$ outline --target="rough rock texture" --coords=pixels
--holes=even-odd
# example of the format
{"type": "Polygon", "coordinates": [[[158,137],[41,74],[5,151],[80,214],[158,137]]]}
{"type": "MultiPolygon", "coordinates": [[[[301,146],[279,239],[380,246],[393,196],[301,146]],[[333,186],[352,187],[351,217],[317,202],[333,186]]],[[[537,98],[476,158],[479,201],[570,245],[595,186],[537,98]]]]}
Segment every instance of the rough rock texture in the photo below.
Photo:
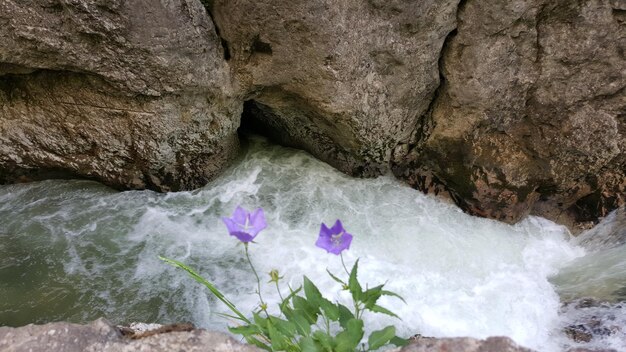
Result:
{"type": "Polygon", "coordinates": [[[120,188],[150,188],[162,191],[196,188],[218,173],[238,149],[236,131],[245,101],[243,124],[288,145],[303,148],[346,173],[361,176],[379,175],[391,169],[397,176],[425,192],[446,193],[468,213],[514,222],[528,214],[541,215],[570,226],[589,224],[626,201],[626,0],[481,0],[348,0],[339,2],[327,0],[136,0],[5,0],[0,3],[0,183],[54,176],[90,177],[120,188]]]}
{"type": "Polygon", "coordinates": [[[341,2],[326,0],[300,0],[288,1],[260,0],[250,1],[215,0],[208,3],[221,37],[227,46],[234,75],[250,101],[247,106],[255,129],[262,129],[281,143],[302,148],[339,169],[352,175],[371,176],[387,171],[392,150],[400,141],[408,139],[420,116],[425,113],[439,83],[438,60],[446,36],[454,29],[458,0],[346,0],[341,2]]]}
{"type": "Polygon", "coordinates": [[[236,134],[242,102],[235,99],[219,39],[203,6],[197,0],[139,0],[130,2],[119,0],[5,0],[0,3],[0,182],[15,181],[58,176],[90,177],[119,188],[150,188],[162,191],[196,188],[217,174],[237,151],[238,142],[236,134]]]}
{"type": "Polygon", "coordinates": [[[447,191],[461,207],[473,214],[514,222],[528,214],[538,214],[568,225],[573,221],[593,220],[624,203],[626,180],[626,3],[622,0],[569,1],[525,0],[506,1],[490,0],[480,1],[466,0],[459,10],[457,31],[447,42],[441,61],[443,82],[430,112],[423,117],[411,143],[399,146],[393,169],[397,175],[423,190],[447,191]]]}
{"type": "Polygon", "coordinates": [[[532,350],[519,346],[508,337],[491,337],[484,340],[480,340],[466,337],[464,338],[421,338],[397,351],[402,352],[447,352],[451,351],[460,352],[532,352],[532,350]]]}
{"type": "MultiPolygon", "coordinates": [[[[53,351],[66,352],[101,351],[105,352],[146,351],[196,351],[219,352],[252,352],[261,350],[253,346],[241,344],[224,334],[202,330],[195,330],[187,332],[172,332],[153,335],[138,339],[131,339],[123,337],[116,328],[109,324],[106,320],[100,319],[86,325],[71,324],[63,322],[40,325],[30,325],[18,328],[0,327],[0,351],[9,352],[44,352],[53,351]]],[[[444,351],[467,352],[533,352],[528,349],[519,346],[507,337],[494,337],[484,340],[479,340],[471,338],[422,338],[403,348],[394,351],[407,352],[419,352],[424,351],[433,352],[444,351]]]]}
{"type": "Polygon", "coordinates": [[[252,352],[260,350],[252,346],[241,344],[224,334],[202,330],[196,330],[189,332],[173,332],[155,335],[136,340],[122,337],[116,329],[102,318],[88,325],[81,325],[62,322],[43,325],[30,325],[18,328],[0,327],[0,351],[9,352],[46,352],[50,351],[67,352],[111,352],[150,351],[159,352],[182,351],[231,352],[252,352]]]}

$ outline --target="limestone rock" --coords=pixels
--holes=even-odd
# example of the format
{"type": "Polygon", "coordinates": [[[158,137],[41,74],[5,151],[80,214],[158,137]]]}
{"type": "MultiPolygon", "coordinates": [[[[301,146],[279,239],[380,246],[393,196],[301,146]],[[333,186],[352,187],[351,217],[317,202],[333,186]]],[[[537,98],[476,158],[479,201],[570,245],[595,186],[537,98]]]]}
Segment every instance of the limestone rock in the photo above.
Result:
{"type": "Polygon", "coordinates": [[[42,325],[30,325],[18,328],[0,327],[0,350],[7,352],[46,352],[50,351],[67,352],[120,352],[143,351],[166,352],[172,351],[235,352],[252,352],[260,350],[252,346],[241,344],[225,334],[200,330],[196,330],[188,332],[174,332],[158,334],[143,338],[134,340],[122,337],[116,329],[105,320],[101,319],[87,325],[81,325],[62,322],[42,325]]]}
{"type": "Polygon", "coordinates": [[[446,352],[450,351],[461,352],[532,352],[532,350],[519,346],[508,337],[491,337],[484,340],[480,340],[467,337],[462,338],[421,338],[407,346],[403,347],[399,352],[446,352]]]}
{"type": "Polygon", "coordinates": [[[232,1],[228,0],[207,1],[216,25],[230,55],[229,62],[242,91],[246,93],[248,111],[256,130],[262,129],[281,143],[302,148],[346,173],[359,176],[373,176],[387,171],[393,148],[401,141],[408,139],[420,116],[425,113],[439,83],[438,60],[446,36],[454,29],[458,0],[373,0],[363,1],[297,0],[291,1],[257,0],[232,1]]]}
{"type": "Polygon", "coordinates": [[[624,1],[597,0],[584,2],[535,0],[495,1],[466,0],[459,11],[457,33],[447,42],[441,62],[444,81],[430,112],[424,116],[411,144],[399,147],[393,168],[397,175],[423,190],[433,189],[446,190],[461,207],[473,214],[514,222],[528,214],[537,214],[571,226],[573,221],[593,220],[624,203],[626,180],[626,14],[624,1]]]}
{"type": "Polygon", "coordinates": [[[238,148],[237,131],[242,103],[234,95],[229,73],[223,58],[223,50],[205,8],[196,0],[131,1],[69,0],[5,0],[0,3],[0,182],[64,176],[93,178],[119,188],[150,188],[162,191],[197,188],[214,176],[232,159],[238,148]]]}

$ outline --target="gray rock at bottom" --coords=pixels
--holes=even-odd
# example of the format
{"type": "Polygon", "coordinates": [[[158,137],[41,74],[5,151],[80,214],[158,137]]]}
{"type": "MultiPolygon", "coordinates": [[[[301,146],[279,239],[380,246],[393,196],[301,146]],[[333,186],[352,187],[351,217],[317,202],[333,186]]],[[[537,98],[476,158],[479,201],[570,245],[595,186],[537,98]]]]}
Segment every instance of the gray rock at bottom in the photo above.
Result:
{"type": "Polygon", "coordinates": [[[520,346],[507,337],[490,337],[484,340],[480,340],[467,337],[459,338],[421,338],[409,345],[397,351],[402,352],[446,352],[450,351],[459,352],[532,352],[532,350],[520,346]]]}
{"type": "Polygon", "coordinates": [[[143,351],[201,351],[224,352],[249,352],[260,351],[255,347],[239,343],[225,334],[201,330],[196,330],[189,332],[174,332],[150,336],[142,339],[134,340],[122,337],[116,328],[103,319],[99,319],[87,325],[72,324],[63,322],[40,325],[30,325],[18,328],[0,327],[0,351],[7,352],[36,352],[40,351],[77,352],[104,351],[108,352],[143,351]]]}

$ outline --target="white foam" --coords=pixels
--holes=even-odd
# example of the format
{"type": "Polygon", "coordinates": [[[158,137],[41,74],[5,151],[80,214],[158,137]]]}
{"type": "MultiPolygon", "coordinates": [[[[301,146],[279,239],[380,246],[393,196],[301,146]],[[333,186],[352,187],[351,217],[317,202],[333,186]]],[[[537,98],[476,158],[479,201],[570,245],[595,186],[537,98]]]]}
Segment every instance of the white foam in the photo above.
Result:
{"type": "MultiPolygon", "coordinates": [[[[278,147],[256,140],[243,160],[202,190],[161,195],[153,192],[116,193],[86,182],[50,182],[23,186],[35,194],[46,194],[46,204],[36,211],[28,206],[23,192],[14,192],[15,186],[0,189],[0,199],[14,203],[10,211],[0,204],[0,221],[14,233],[33,235],[33,226],[40,226],[38,236],[58,237],[61,230],[71,234],[61,236],[68,243],[49,260],[64,263],[66,272],[78,287],[81,303],[94,311],[83,316],[90,318],[103,314],[119,323],[138,321],[165,323],[190,320],[203,327],[225,330],[225,321],[214,313],[228,311],[195,282],[157,259],[159,255],[185,261],[212,281],[245,312],[253,309],[259,301],[253,293],[256,285],[236,239],[228,235],[219,218],[230,214],[237,205],[250,209],[264,207],[269,225],[251,246],[251,257],[266,282],[266,272],[276,268],[285,276],[285,282],[298,287],[304,274],[311,278],[329,298],[345,301],[347,296],[326,273],[326,268],[340,275],[343,271],[339,258],[314,246],[321,222],[332,223],[339,218],[355,239],[345,258],[349,265],[360,257],[360,279],[371,286],[388,281],[388,288],[406,297],[407,305],[390,297],[380,302],[400,315],[403,321],[379,315],[365,316],[372,330],[395,323],[403,335],[488,337],[494,335],[507,335],[523,345],[545,351],[558,351],[560,338],[559,299],[548,279],[568,262],[584,254],[583,250],[570,243],[568,230],[546,220],[532,217],[514,226],[466,215],[453,206],[415,191],[390,176],[364,180],[347,177],[304,153],[278,147]],[[63,206],[55,204],[61,196],[63,206]]],[[[277,302],[278,294],[267,284],[262,292],[268,302],[277,302]]],[[[52,276],[46,284],[51,285],[56,279],[52,276]]]]}

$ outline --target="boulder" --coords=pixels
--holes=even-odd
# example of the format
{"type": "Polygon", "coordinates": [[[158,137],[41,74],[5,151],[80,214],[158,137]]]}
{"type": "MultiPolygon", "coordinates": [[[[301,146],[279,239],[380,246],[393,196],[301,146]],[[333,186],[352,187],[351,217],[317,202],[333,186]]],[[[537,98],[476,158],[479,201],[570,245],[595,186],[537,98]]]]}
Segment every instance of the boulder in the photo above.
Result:
{"type": "Polygon", "coordinates": [[[163,191],[198,188],[217,175],[238,151],[237,130],[242,104],[235,96],[221,45],[205,8],[197,0],[141,0],[129,2],[118,0],[8,0],[0,2],[0,183],[54,177],[80,177],[91,178],[121,189],[138,189],[147,188],[163,191]]]}
{"type": "Polygon", "coordinates": [[[483,1],[466,0],[459,9],[457,32],[448,39],[441,60],[442,83],[430,111],[420,120],[411,142],[399,146],[392,166],[396,175],[424,191],[446,191],[462,208],[470,213],[514,223],[528,214],[540,215],[570,226],[577,222],[594,221],[625,202],[626,186],[626,4],[622,1],[599,0],[582,2],[537,0],[483,1]]]}
{"type": "Polygon", "coordinates": [[[357,176],[375,176],[388,171],[392,151],[399,142],[408,139],[422,114],[426,112],[439,83],[438,60],[446,37],[455,27],[458,0],[348,0],[342,1],[312,0],[277,1],[273,0],[216,0],[207,2],[221,37],[229,52],[229,64],[247,102],[244,123],[283,144],[305,149],[318,158],[349,174],[357,176]]]}
{"type": "Polygon", "coordinates": [[[7,352],[46,352],[50,351],[69,352],[120,352],[143,351],[166,352],[172,351],[233,352],[249,352],[262,351],[252,346],[241,344],[225,334],[203,330],[179,331],[150,335],[139,339],[124,338],[117,329],[102,318],[86,325],[82,325],[60,322],[41,325],[28,325],[20,328],[0,327],[0,350],[7,352]]]}

